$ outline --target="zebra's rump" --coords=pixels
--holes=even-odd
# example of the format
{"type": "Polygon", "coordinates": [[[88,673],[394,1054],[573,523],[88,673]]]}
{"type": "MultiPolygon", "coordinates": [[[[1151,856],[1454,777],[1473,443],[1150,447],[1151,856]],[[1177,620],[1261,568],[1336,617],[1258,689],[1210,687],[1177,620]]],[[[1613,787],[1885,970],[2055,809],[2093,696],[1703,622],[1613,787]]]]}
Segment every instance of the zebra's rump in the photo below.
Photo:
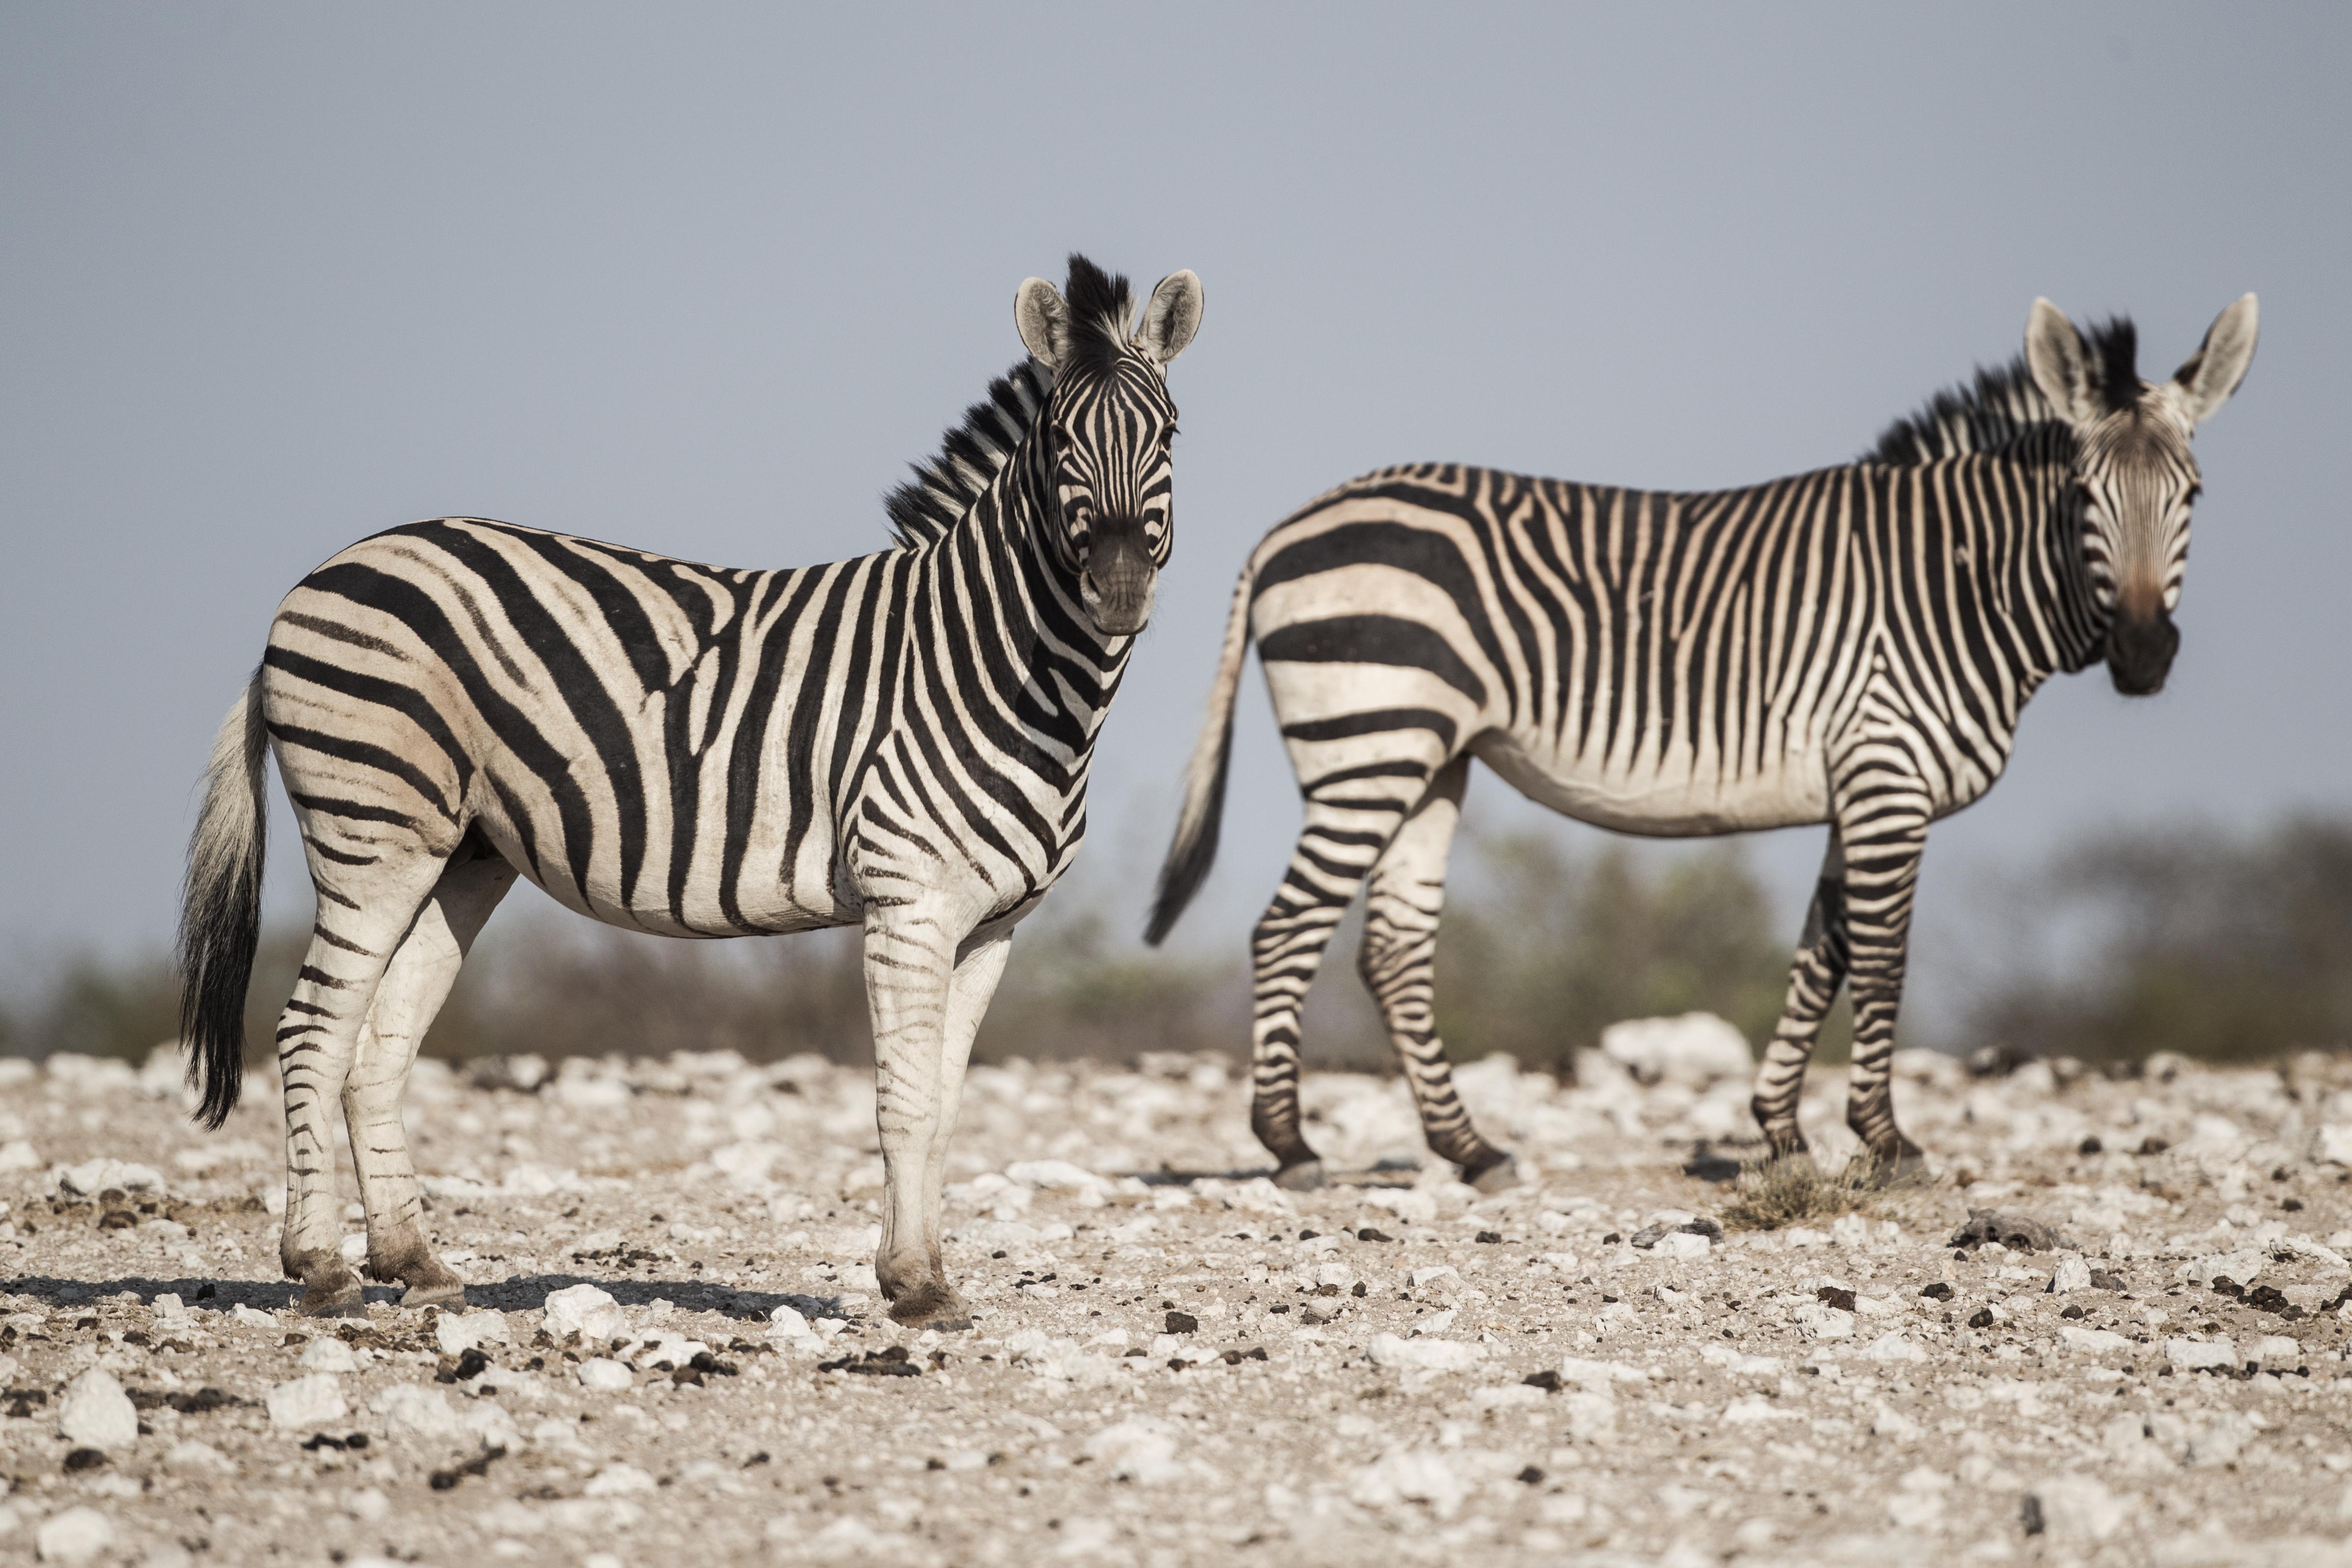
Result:
{"type": "Polygon", "coordinates": [[[407,525],[352,545],[308,576],[280,605],[265,658],[265,714],[318,871],[353,870],[413,847],[440,858],[476,830],[562,903],[608,921],[683,935],[730,935],[831,924],[847,915],[835,889],[835,801],[886,704],[894,646],[872,629],[905,594],[908,555],[895,552],[800,571],[736,572],[481,520],[448,519],[407,525]],[[778,769],[774,742],[833,736],[829,754],[778,769]]]}

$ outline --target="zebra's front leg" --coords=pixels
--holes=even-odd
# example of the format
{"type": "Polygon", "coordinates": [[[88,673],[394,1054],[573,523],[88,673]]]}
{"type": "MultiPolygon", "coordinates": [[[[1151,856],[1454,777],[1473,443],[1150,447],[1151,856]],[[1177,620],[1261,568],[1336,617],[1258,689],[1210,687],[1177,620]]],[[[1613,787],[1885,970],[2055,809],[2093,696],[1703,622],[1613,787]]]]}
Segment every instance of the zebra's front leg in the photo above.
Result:
{"type": "Polygon", "coordinates": [[[1923,798],[1914,804],[1882,797],[1872,802],[1873,811],[1865,822],[1847,827],[1843,889],[1854,1011],[1854,1033],[1846,1119],[1885,1178],[1916,1172],[1924,1163],[1924,1152],[1898,1128],[1891,1090],[1891,1060],[1906,969],[1912,910],[1928,819],[1923,798]]]}
{"type": "Polygon", "coordinates": [[[1434,958],[1451,842],[1458,826],[1470,759],[1465,754],[1441,771],[1376,864],[1366,889],[1364,931],[1358,962],[1359,974],[1381,1013],[1413,1097],[1432,1152],[1459,1167],[1463,1180],[1486,1191],[1498,1191],[1517,1182],[1517,1168],[1509,1154],[1479,1135],[1459,1098],[1433,1016],[1434,958]]]}
{"type": "Polygon", "coordinates": [[[405,1139],[400,1104],[415,1055],[483,924],[516,879],[516,870],[493,854],[452,864],[399,947],[379,987],[341,1099],[367,1222],[367,1274],[376,1281],[404,1284],[404,1308],[463,1301],[464,1281],[436,1257],[421,1228],[421,1199],[405,1139]]]}
{"type": "Polygon", "coordinates": [[[1808,1146],[1799,1124],[1798,1111],[1804,1079],[1823,1021],[1847,975],[1850,959],[1844,894],[1845,864],[1838,834],[1833,827],[1790,973],[1784,1010],[1758,1071],[1751,1109],[1775,1159],[1804,1154],[1808,1146]]]}
{"type": "Polygon", "coordinates": [[[932,905],[869,905],[865,930],[865,971],[876,1056],[877,1124],[885,1167],[885,1195],[875,1274],[895,1321],[910,1327],[969,1328],[969,1310],[945,1277],[939,1231],[940,1186],[971,1035],[1003,967],[1006,948],[1000,941],[968,956],[969,984],[959,987],[957,951],[964,932],[932,905]]]}

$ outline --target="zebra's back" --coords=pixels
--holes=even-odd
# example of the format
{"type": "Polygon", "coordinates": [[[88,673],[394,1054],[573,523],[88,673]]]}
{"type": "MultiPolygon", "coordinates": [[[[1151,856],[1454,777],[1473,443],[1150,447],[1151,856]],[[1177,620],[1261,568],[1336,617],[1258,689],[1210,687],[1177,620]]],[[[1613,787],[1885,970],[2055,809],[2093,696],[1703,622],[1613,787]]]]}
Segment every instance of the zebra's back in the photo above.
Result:
{"type": "Polygon", "coordinates": [[[265,714],[316,862],[367,864],[372,832],[411,831],[441,854],[475,831],[562,902],[604,921],[675,934],[719,936],[804,929],[856,918],[835,889],[837,812],[845,784],[887,714],[913,556],[901,551],[793,571],[734,571],[479,519],[440,519],[395,529],[354,544],[308,575],[280,605],[264,660],[265,714]]]}
{"type": "Polygon", "coordinates": [[[1973,800],[1998,777],[2022,690],[2005,689],[1979,649],[1959,646],[1953,604],[1984,599],[1987,559],[1948,526],[1947,491],[1993,462],[1969,457],[1908,469],[1855,463],[1728,491],[1668,492],[1592,486],[1454,464],[1383,468],[1327,493],[1275,528],[1253,556],[1252,626],[1297,773],[1307,789],[1403,752],[1432,768],[1465,746],[1530,797],[1584,820],[1635,833],[1683,836],[1819,822],[1828,815],[1831,750],[1868,728],[1874,701],[1926,738],[1938,814],[1973,800]]]}

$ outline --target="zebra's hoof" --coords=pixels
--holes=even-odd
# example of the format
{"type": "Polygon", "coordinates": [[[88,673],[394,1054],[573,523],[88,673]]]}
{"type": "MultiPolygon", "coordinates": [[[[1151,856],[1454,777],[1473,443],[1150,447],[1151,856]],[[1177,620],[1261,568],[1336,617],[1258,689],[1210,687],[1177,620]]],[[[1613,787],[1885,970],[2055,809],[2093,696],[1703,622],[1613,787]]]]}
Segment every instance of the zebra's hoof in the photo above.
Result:
{"type": "Polygon", "coordinates": [[[918,1285],[899,1295],[890,1305],[889,1315],[894,1321],[908,1329],[950,1331],[968,1331],[973,1326],[969,1310],[954,1289],[941,1282],[932,1281],[918,1285]]]}
{"type": "Polygon", "coordinates": [[[1924,1179],[1929,1173],[1924,1150],[1906,1140],[1893,1149],[1884,1151],[1871,1150],[1866,1156],[1870,1163],[1869,1181],[1874,1185],[1883,1187],[1901,1184],[1924,1179]]]}
{"type": "Polygon", "coordinates": [[[1284,1190],[1303,1192],[1319,1190],[1327,1184],[1323,1163],[1318,1157],[1281,1166],[1272,1178],[1274,1184],[1284,1190]]]}
{"type": "Polygon", "coordinates": [[[465,1303],[465,1288],[461,1280],[447,1283],[413,1284],[404,1293],[399,1303],[402,1309],[421,1309],[426,1307],[457,1306],[462,1308],[465,1303]]]}
{"type": "Polygon", "coordinates": [[[1515,1159],[1507,1153],[1500,1153],[1492,1162],[1475,1171],[1465,1166],[1462,1179],[1480,1193],[1492,1194],[1506,1191],[1518,1184],[1520,1178],[1515,1159]]]}

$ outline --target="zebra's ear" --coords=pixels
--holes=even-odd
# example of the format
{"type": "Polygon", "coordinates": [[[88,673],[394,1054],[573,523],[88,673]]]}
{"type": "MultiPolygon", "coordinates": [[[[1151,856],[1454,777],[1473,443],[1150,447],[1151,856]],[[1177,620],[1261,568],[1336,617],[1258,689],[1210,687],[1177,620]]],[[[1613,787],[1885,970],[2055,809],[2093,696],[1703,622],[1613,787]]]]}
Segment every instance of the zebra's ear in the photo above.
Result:
{"type": "Polygon", "coordinates": [[[2074,425],[2086,425],[2097,417],[2100,408],[2095,369],[2082,337],[2066,315],[2046,298],[2038,298],[2032,308],[2025,337],[2026,361],[2037,387],[2061,416],[2074,425]]]}
{"type": "Polygon", "coordinates": [[[1145,309],[1133,345],[1162,366],[1178,356],[1196,334],[1202,310],[1202,289],[1197,276],[1187,268],[1170,275],[1158,285],[1145,309]]]}
{"type": "Polygon", "coordinates": [[[1016,294],[1016,328],[1030,354],[1049,368],[1058,370],[1066,360],[1073,344],[1072,314],[1066,301],[1050,282],[1034,276],[1024,280],[1016,294]]]}
{"type": "Polygon", "coordinates": [[[2250,364],[2256,344],[2258,330],[2256,296],[2250,291],[2224,310],[2212,323],[2199,350],[2180,366],[2173,379],[2182,391],[2184,406],[2192,426],[2200,424],[2234,393],[2250,364]]]}

